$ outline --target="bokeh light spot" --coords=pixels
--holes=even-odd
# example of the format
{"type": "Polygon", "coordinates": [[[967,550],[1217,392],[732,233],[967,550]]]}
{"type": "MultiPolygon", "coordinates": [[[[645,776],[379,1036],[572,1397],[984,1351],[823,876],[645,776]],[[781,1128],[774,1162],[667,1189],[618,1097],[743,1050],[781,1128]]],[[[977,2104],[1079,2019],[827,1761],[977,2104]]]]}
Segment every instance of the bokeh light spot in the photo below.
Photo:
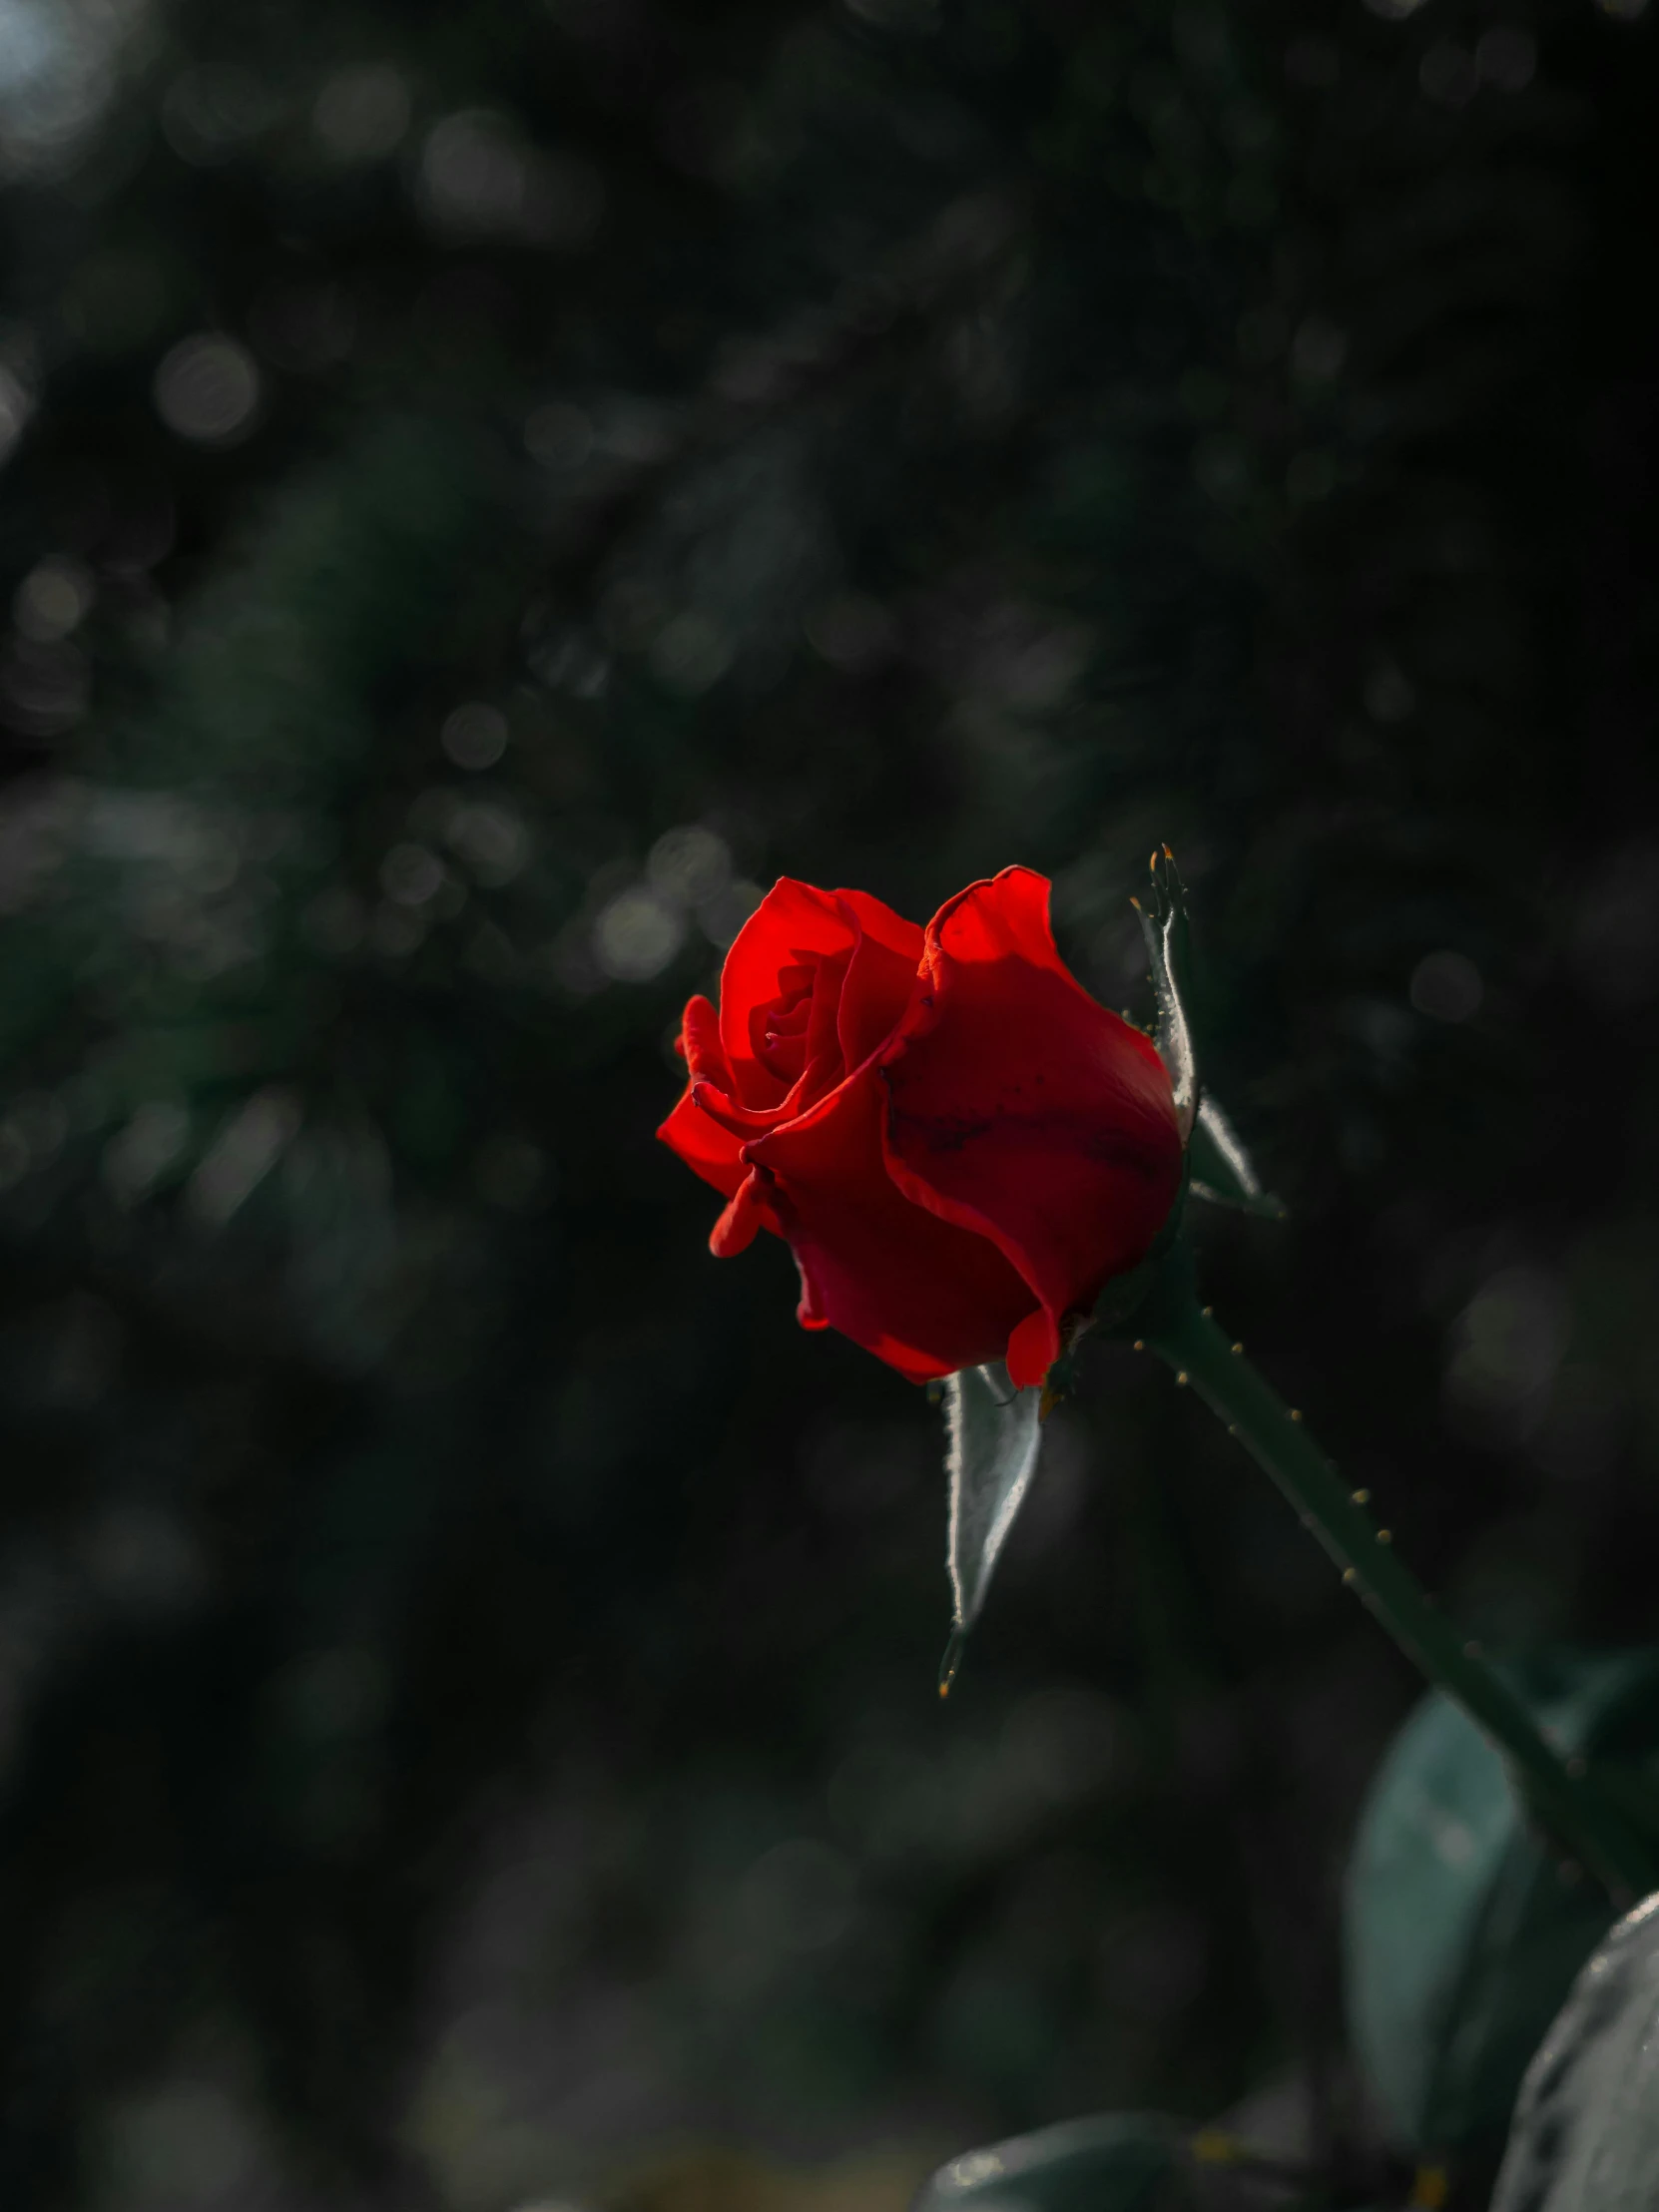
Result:
{"type": "Polygon", "coordinates": [[[421,149],[417,181],[418,201],[436,231],[453,236],[517,236],[532,244],[568,251],[587,244],[598,224],[606,201],[603,182],[589,164],[574,156],[555,157],[526,145],[513,118],[482,108],[459,111],[438,121],[427,134],[421,149]]]}
{"type": "Polygon", "coordinates": [[[301,1116],[297,1100],[274,1088],[255,1095],[225,1123],[190,1179],[187,1194],[190,1211],[203,1226],[222,1227],[239,1210],[275,1165],[298,1129],[301,1116]]]}
{"type": "Polygon", "coordinates": [[[720,949],[726,949],[736,938],[744,923],[760,904],[765,894],[760,884],[741,878],[734,881],[699,908],[699,920],[710,941],[720,949]]]}
{"type": "Polygon", "coordinates": [[[696,907],[718,896],[728,885],[731,875],[731,852],[724,839],[704,826],[690,825],[670,830],[657,839],[647,859],[647,876],[652,888],[667,900],[696,907]]]}
{"type": "Polygon", "coordinates": [[[447,840],[476,880],[488,889],[504,886],[521,872],[530,854],[530,837],[524,822],[512,809],[491,801],[478,801],[457,806],[446,830],[447,840]]]}
{"type": "Polygon", "coordinates": [[[457,707],[445,718],[440,731],[440,743],[444,752],[456,766],[472,771],[483,771],[495,766],[502,758],[508,744],[509,730],[505,715],[486,703],[468,702],[457,707]]]}
{"type": "Polygon", "coordinates": [[[385,854],[379,870],[381,884],[387,896],[399,904],[414,907],[422,905],[436,895],[445,878],[442,861],[426,847],[413,843],[398,843],[385,854]]]}
{"type": "Polygon", "coordinates": [[[708,690],[727,672],[733,661],[733,645],[719,624],[699,610],[690,609],[670,619],[650,641],[649,656],[654,672],[672,689],[692,697],[708,690]]]}
{"type": "Polygon", "coordinates": [[[51,644],[69,635],[85,617],[93,602],[96,588],[91,573],[81,562],[53,557],[41,562],[24,577],[13,598],[12,619],[20,634],[39,644],[51,644]]]}
{"type": "Polygon", "coordinates": [[[72,165],[86,137],[106,107],[117,81],[116,60],[125,29],[122,9],[89,5],[87,0],[0,0],[0,177],[57,174],[72,165]]]}
{"type": "Polygon", "coordinates": [[[240,441],[254,426],[261,394],[260,372],[246,348],[230,337],[216,333],[199,333],[180,341],[164,356],[157,369],[153,385],[156,405],[166,425],[182,438],[204,445],[225,446],[240,441]]]}
{"type": "Polygon", "coordinates": [[[594,956],[603,973],[615,980],[634,982],[650,981],[669,965],[685,940],[685,923],[682,915],[648,887],[634,886],[617,894],[601,910],[595,922],[592,941],[594,956]]]}

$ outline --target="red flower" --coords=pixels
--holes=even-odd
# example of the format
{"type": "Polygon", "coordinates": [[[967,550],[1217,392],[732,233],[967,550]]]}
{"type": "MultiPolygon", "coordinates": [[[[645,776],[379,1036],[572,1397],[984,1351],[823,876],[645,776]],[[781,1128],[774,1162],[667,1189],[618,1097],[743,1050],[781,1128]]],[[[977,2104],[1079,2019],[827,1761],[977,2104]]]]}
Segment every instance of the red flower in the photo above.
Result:
{"type": "Polygon", "coordinates": [[[811,1329],[831,1325],[916,1382],[1004,1357],[1016,1385],[1037,1384],[1059,1352],[1065,1317],[1091,1309],[1105,1282],[1144,1258],[1178,1193],[1183,1146],[1168,1071],[1151,1041],[1085,993],[1059,957],[1049,928],[1047,879],[1015,866],[950,898],[923,931],[867,894],[780,880],[745,926],[725,960],[719,1012],[701,995],[687,1005],[680,1044],[690,1071],[685,1094],[658,1134],[729,1201],[710,1240],[720,1257],[743,1251],[762,1226],[790,1242],[803,1280],[799,1319],[811,1329]]]}

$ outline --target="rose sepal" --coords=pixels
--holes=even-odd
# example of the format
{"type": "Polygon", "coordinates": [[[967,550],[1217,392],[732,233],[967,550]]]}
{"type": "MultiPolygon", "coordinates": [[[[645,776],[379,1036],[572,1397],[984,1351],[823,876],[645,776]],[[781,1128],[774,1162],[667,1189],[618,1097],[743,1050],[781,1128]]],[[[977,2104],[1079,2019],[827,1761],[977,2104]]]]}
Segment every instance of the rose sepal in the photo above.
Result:
{"type": "Polygon", "coordinates": [[[1191,936],[1184,884],[1169,846],[1165,845],[1152,854],[1148,905],[1132,900],[1141,924],[1156,1001],[1155,1044],[1169,1074],[1183,1144],[1189,1143],[1199,1110],[1200,1090],[1195,1045],[1186,1003],[1191,996],[1191,936]]]}
{"type": "Polygon", "coordinates": [[[1284,1220],[1288,1211],[1280,1200],[1265,1188],[1227,1116],[1213,1097],[1203,1094],[1187,1150],[1191,1191],[1200,1199],[1265,1219],[1284,1220]]]}
{"type": "Polygon", "coordinates": [[[1152,854],[1148,903],[1132,900],[1141,924],[1156,1001],[1154,1041],[1170,1075],[1176,1110],[1190,1169],[1190,1185],[1193,1196],[1264,1218],[1285,1219],[1286,1208],[1262,1183],[1228,1116],[1203,1087],[1198,1062],[1195,1025],[1191,1016],[1193,952],[1185,883],[1167,844],[1152,854]]]}
{"type": "Polygon", "coordinates": [[[1040,1449],[1043,1390],[1014,1388],[1001,1362],[953,1373],[940,1385],[946,1408],[948,1509],[947,1565],[953,1598],[951,1634],[940,1667],[939,1694],[947,1695],[961,1658],[966,1636],[979,1616],[996,1562],[1034,1477],[1040,1449]]]}

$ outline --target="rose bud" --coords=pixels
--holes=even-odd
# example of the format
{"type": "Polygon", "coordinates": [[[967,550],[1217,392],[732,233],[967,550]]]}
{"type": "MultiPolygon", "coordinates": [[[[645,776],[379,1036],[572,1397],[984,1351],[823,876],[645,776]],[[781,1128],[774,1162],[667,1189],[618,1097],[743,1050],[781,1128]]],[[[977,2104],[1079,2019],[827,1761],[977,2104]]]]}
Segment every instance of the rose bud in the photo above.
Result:
{"type": "Polygon", "coordinates": [[[918,1382],[1003,1359],[1017,1387],[1038,1384],[1106,1284],[1146,1258],[1181,1189],[1184,1133],[1167,1067],[1150,1039],[1086,993],[1059,956],[1049,924],[1047,879],[1014,866],[951,897],[922,931],[867,893],[780,880],[745,925],[725,960],[719,1011],[700,995],[687,1004],[680,1043],[689,1068],[685,1094],[658,1134],[729,1201],[710,1238],[717,1256],[740,1253],[762,1227],[790,1243],[803,1282],[798,1317],[807,1328],[832,1327],[918,1382]]]}

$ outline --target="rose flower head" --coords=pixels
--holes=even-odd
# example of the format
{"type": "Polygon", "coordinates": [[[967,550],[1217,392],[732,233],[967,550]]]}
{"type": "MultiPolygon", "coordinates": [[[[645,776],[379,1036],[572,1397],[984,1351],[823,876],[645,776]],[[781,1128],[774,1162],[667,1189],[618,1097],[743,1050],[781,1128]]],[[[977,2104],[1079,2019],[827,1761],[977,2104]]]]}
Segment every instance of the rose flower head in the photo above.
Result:
{"type": "Polygon", "coordinates": [[[762,1228],[790,1243],[802,1281],[799,1319],[808,1328],[833,1327],[917,1382],[1002,1360],[1015,1386],[1040,1384],[1067,1340],[1068,1325],[1091,1312],[1105,1284],[1140,1264],[1163,1229],[1181,1187],[1184,1133],[1168,1068],[1151,1040],[1084,991],[1059,956],[1049,923],[1047,878],[1013,866],[955,894],[922,930],[867,893],[780,880],[744,926],[724,962],[719,1011],[702,995],[687,1004],[680,1041],[689,1072],[686,1092],[658,1134],[728,1201],[710,1239],[717,1256],[739,1254],[762,1228]]]}

